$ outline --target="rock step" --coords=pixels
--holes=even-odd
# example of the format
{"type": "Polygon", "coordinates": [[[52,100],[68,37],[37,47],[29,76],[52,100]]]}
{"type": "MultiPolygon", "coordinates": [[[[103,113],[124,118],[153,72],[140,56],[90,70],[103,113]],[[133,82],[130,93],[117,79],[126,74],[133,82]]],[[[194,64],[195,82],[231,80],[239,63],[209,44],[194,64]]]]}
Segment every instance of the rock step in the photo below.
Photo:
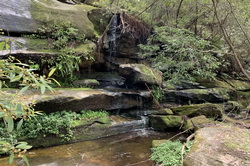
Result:
{"type": "Polygon", "coordinates": [[[66,110],[69,110],[78,112],[82,110],[98,110],[102,109],[107,110],[130,109],[130,108],[143,107],[145,103],[151,102],[151,97],[149,92],[145,91],[128,91],[114,92],[103,90],[90,90],[82,88],[78,88],[74,89],[66,89],[62,90],[60,89],[53,92],[47,92],[44,94],[39,94],[39,92],[28,92],[25,94],[23,99],[27,102],[30,103],[35,100],[35,109],[43,111],[47,113],[66,110]]]}

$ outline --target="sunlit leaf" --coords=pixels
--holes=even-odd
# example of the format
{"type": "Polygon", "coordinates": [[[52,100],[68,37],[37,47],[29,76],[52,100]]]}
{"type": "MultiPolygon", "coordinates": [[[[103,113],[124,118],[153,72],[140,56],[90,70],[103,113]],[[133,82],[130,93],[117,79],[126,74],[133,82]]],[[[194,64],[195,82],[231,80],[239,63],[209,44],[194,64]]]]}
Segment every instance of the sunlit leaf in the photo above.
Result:
{"type": "Polygon", "coordinates": [[[51,77],[54,73],[56,70],[56,68],[54,68],[49,72],[48,77],[51,77]]]}
{"type": "Polygon", "coordinates": [[[44,85],[40,85],[41,91],[41,92],[43,95],[46,90],[46,87],[44,85]]]}
{"type": "Polygon", "coordinates": [[[21,127],[23,123],[23,119],[22,119],[18,122],[17,126],[17,130],[19,130],[21,127]]]}
{"type": "Polygon", "coordinates": [[[16,148],[21,149],[29,149],[33,147],[29,145],[27,145],[27,143],[23,144],[20,144],[16,146],[16,148]]]}

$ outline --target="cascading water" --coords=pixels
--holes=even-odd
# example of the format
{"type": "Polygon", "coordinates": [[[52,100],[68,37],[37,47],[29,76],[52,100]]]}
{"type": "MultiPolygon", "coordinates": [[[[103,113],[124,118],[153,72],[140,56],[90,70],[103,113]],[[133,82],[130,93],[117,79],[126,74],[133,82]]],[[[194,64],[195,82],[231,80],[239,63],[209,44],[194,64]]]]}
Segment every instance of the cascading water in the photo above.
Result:
{"type": "Polygon", "coordinates": [[[117,51],[117,40],[120,36],[119,27],[118,28],[119,24],[119,19],[118,14],[115,14],[112,19],[110,25],[108,33],[108,51],[107,49],[108,53],[108,60],[111,64],[114,60],[115,55],[116,57],[117,51]]]}

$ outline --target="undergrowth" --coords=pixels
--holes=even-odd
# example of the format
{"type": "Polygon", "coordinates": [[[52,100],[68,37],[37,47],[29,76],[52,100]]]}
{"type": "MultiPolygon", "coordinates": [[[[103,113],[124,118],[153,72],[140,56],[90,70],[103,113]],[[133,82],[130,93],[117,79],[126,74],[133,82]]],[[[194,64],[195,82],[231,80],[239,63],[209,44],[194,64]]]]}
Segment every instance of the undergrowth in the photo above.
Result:
{"type": "MultiPolygon", "coordinates": [[[[73,133],[72,129],[75,121],[80,120],[89,121],[95,119],[104,117],[108,116],[108,115],[107,111],[101,111],[103,110],[97,111],[84,110],[79,113],[74,112],[70,111],[64,111],[52,113],[47,115],[45,114],[36,117],[30,120],[24,121],[22,126],[16,135],[11,135],[11,137],[24,138],[36,138],[39,136],[47,137],[45,136],[49,135],[54,135],[62,139],[62,141],[68,141],[73,137],[73,133]]],[[[0,135],[2,135],[1,130],[0,131],[0,135]]],[[[5,138],[1,138],[4,139],[8,139],[7,137],[5,138]]]]}
{"type": "MultiPolygon", "coordinates": [[[[182,148],[183,144],[179,141],[175,141],[173,142],[169,141],[169,142],[164,143],[157,147],[152,149],[153,152],[150,158],[156,162],[157,163],[162,165],[160,166],[181,166],[182,164],[182,148]]],[[[187,145],[187,149],[185,149],[184,154],[184,156],[189,152],[192,144],[192,142],[188,142],[187,145]]]]}

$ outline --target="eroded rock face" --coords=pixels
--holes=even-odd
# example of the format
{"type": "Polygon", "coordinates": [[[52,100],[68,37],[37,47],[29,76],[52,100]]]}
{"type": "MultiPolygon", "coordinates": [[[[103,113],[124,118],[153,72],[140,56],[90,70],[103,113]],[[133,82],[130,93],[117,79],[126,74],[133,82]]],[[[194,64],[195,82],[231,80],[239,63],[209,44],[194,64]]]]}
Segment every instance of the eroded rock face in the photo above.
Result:
{"type": "Polygon", "coordinates": [[[239,166],[249,165],[250,163],[249,155],[250,151],[250,129],[244,129],[232,126],[219,126],[207,127],[201,129],[197,131],[190,153],[186,157],[184,161],[184,166],[224,166],[226,165],[239,166]]]}
{"type": "Polygon", "coordinates": [[[150,94],[147,92],[132,92],[134,91],[126,92],[112,92],[101,90],[90,90],[72,89],[70,90],[58,90],[54,93],[38,94],[37,93],[27,94],[24,96],[24,100],[29,103],[34,100],[36,105],[34,109],[39,110],[46,112],[46,113],[59,111],[66,110],[70,110],[78,112],[82,110],[98,110],[102,109],[107,110],[126,109],[138,107],[142,107],[144,102],[150,99],[150,94]]]}
{"type": "Polygon", "coordinates": [[[162,72],[158,71],[147,66],[142,64],[123,64],[119,66],[119,74],[127,79],[127,82],[133,84],[141,84],[156,85],[161,86],[162,84],[162,72]]]}

